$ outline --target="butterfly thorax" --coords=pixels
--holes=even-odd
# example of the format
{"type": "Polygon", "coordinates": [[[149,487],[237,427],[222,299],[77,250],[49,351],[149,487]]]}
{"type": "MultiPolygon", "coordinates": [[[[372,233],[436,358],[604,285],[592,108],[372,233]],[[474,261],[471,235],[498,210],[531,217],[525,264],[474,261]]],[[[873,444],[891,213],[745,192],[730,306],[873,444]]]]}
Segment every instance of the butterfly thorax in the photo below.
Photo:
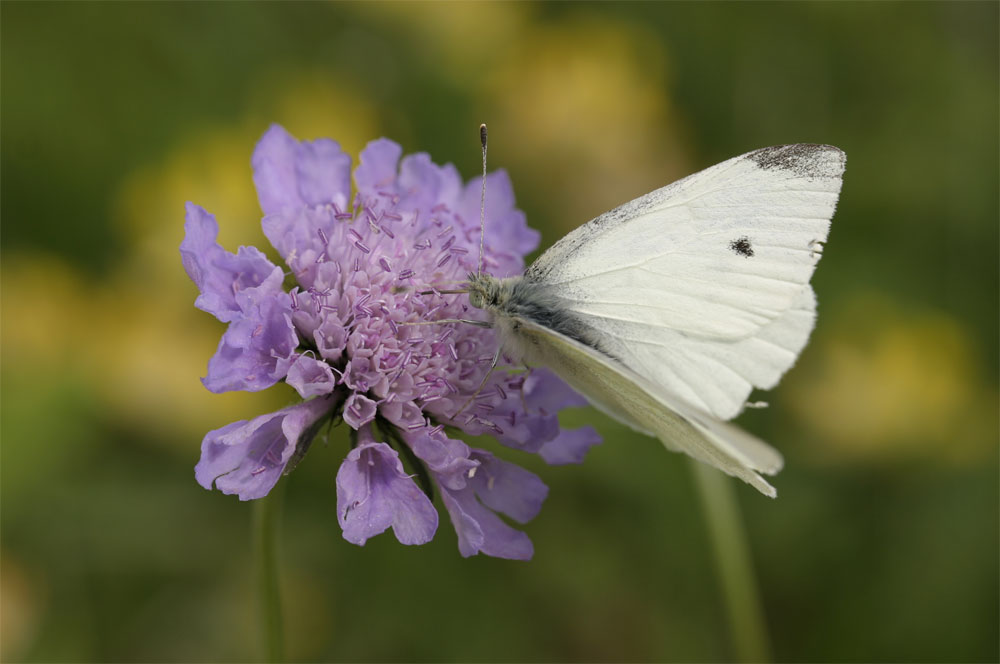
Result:
{"type": "Polygon", "coordinates": [[[529,322],[559,333],[606,353],[596,342],[596,336],[588,325],[570,311],[552,288],[546,285],[521,276],[499,279],[487,274],[469,274],[469,301],[472,306],[490,313],[493,326],[500,332],[502,337],[509,339],[515,336],[522,322],[529,322]]]}

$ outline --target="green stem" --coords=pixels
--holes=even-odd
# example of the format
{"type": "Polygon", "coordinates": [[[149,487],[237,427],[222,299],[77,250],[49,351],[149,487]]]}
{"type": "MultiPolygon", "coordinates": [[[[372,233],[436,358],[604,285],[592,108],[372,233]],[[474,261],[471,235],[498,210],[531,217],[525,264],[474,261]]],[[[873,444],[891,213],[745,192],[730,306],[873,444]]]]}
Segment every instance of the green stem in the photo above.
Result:
{"type": "Polygon", "coordinates": [[[692,459],[691,464],[703,506],[718,574],[729,620],[736,657],[740,662],[760,662],[771,661],[765,622],[745,532],[740,515],[739,507],[731,479],[718,470],[692,459]]]}
{"type": "Polygon", "coordinates": [[[259,608],[260,625],[264,643],[265,662],[283,662],[283,631],[278,564],[278,542],[280,523],[281,491],[280,481],[266,497],[254,501],[254,516],[253,520],[254,546],[256,551],[257,579],[260,603],[259,608]]]}

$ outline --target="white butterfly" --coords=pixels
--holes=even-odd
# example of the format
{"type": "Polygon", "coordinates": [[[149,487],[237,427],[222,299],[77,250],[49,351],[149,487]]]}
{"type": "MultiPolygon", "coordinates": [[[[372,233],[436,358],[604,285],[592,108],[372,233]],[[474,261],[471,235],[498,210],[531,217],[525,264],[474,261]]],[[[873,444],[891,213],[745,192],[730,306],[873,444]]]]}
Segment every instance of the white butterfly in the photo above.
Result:
{"type": "Polygon", "coordinates": [[[797,359],[814,325],[816,301],[809,280],[820,257],[839,194],[846,157],[840,149],[824,145],[796,144],[759,149],[718,164],[607,212],[565,236],[519,276],[500,280],[483,273],[470,275],[469,303],[487,311],[507,353],[531,365],[546,365],[600,409],[634,429],[658,437],[668,449],[684,452],[748,483],[772,498],[777,491],[757,473],[774,474],[782,468],[782,455],[762,441],[725,422],[741,412],[753,388],[772,388],[797,359]]]}

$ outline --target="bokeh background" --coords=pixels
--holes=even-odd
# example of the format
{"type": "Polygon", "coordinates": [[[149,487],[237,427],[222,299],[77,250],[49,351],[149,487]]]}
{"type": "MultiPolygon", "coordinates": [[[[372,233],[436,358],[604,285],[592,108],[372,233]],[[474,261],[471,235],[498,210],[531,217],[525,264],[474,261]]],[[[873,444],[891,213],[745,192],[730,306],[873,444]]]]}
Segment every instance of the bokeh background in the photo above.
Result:
{"type": "MultiPolygon", "coordinates": [[[[192,469],[205,431],[288,404],[291,390],[212,396],[199,383],[223,326],[191,305],[197,293],[179,264],[184,201],[194,200],[219,216],[223,246],[265,245],[248,162],[255,140],[277,121],[301,138],[334,137],[351,153],[382,134],[475,177],[479,163],[478,124],[489,122],[491,167],[509,170],[520,206],[548,245],[588,218],[686,174],[757,147],[788,142],[834,143],[849,154],[845,185],[824,259],[814,279],[821,314],[810,345],[763,409],[739,420],[787,456],[776,502],[738,486],[776,659],[802,661],[998,661],[998,624],[998,3],[614,4],[2,3],[2,90],[2,423],[1,658],[5,661],[234,661],[260,658],[249,505],[195,485],[192,469]]],[[[552,490],[542,514],[526,527],[537,548],[532,563],[461,557],[446,520],[431,545],[409,549],[385,534],[361,549],[342,540],[336,521],[334,475],[348,443],[335,435],[285,481],[281,566],[290,658],[303,660],[392,661],[719,661],[734,655],[689,464],[588,408],[567,415],[568,424],[595,423],[606,439],[581,466],[551,468],[508,454],[541,474],[552,490]]]]}

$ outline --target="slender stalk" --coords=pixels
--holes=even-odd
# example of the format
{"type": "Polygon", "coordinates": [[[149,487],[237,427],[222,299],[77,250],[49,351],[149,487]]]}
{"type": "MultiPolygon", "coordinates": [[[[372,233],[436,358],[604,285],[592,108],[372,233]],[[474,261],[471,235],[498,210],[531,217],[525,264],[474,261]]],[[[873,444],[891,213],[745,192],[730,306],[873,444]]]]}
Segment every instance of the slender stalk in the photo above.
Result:
{"type": "Polygon", "coordinates": [[[282,662],[284,649],[278,561],[278,544],[280,524],[281,492],[282,483],[280,481],[266,497],[254,501],[253,529],[254,533],[254,547],[256,551],[257,580],[260,603],[258,609],[266,662],[282,662]]]}
{"type": "Polygon", "coordinates": [[[764,617],[748,544],[731,478],[717,470],[692,459],[691,464],[703,506],[714,558],[729,621],[735,655],[740,662],[770,662],[770,651],[764,617]]]}

